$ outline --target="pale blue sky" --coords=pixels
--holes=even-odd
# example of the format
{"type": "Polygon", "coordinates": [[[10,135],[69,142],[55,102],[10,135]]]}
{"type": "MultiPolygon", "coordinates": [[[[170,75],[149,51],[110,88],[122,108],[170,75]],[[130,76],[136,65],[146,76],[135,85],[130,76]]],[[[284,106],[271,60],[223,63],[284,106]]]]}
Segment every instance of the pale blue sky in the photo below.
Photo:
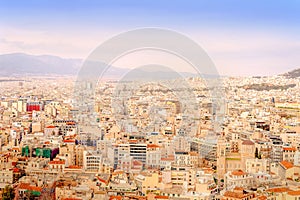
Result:
{"type": "Polygon", "coordinates": [[[172,29],[188,36],[200,44],[214,61],[220,73],[226,75],[265,75],[282,73],[300,67],[300,1],[294,0],[279,1],[241,0],[222,0],[166,1],[141,0],[127,1],[123,0],[91,1],[77,0],[73,1],[63,0],[52,0],[46,1],[34,0],[20,1],[12,0],[0,0],[0,54],[16,52],[21,52],[31,54],[48,54],[71,58],[84,58],[103,41],[121,32],[141,27],[158,27],[172,29]]]}

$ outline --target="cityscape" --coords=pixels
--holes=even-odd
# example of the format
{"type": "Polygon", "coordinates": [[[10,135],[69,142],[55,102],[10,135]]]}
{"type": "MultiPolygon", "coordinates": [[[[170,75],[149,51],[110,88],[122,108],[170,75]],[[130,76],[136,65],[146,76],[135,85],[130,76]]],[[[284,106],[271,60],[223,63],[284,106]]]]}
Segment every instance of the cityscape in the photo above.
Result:
{"type": "MultiPolygon", "coordinates": [[[[180,28],[183,22],[175,18],[167,22],[160,20],[177,14],[190,14],[197,19],[214,13],[212,7],[218,2],[210,3],[187,1],[188,7],[177,1],[172,4],[133,1],[127,4],[119,1],[97,3],[93,1],[85,4],[78,0],[71,6],[69,18],[60,14],[67,12],[71,2],[39,3],[30,0],[26,3],[14,0],[12,4],[0,0],[0,16],[10,13],[13,18],[1,21],[0,26],[5,32],[0,37],[0,167],[0,199],[8,200],[166,200],[300,200],[300,93],[299,42],[293,28],[299,22],[282,13],[273,21],[258,11],[257,16],[250,16],[254,21],[266,20],[271,28],[276,23],[283,22],[290,35],[281,33],[287,38],[283,42],[275,39],[275,32],[267,39],[262,36],[262,43],[251,46],[253,39],[244,37],[246,47],[235,45],[242,50],[235,52],[226,41],[221,35],[230,29],[224,29],[216,39],[220,46],[212,42],[203,43],[195,37],[191,28],[200,25],[195,21],[186,22],[186,32],[180,28]],[[85,19],[96,20],[82,23],[79,19],[77,26],[86,28],[113,10],[121,13],[109,19],[123,29],[107,35],[106,39],[98,39],[92,35],[87,35],[87,43],[80,43],[80,37],[94,31],[105,32],[102,28],[112,31],[103,23],[98,30],[93,26],[70,35],[63,35],[63,31],[71,31],[78,15],[85,19]],[[48,18],[57,4],[57,13],[61,21],[48,18]],[[155,4],[162,8],[170,8],[170,13],[160,13],[155,4]],[[58,37],[56,46],[53,39],[44,39],[45,35],[58,37]],[[274,45],[283,49],[280,55],[273,49],[274,45]],[[13,16],[18,10],[28,15],[13,16]],[[49,27],[45,28],[38,20],[44,21],[49,27]],[[148,15],[147,9],[159,16],[148,15]],[[137,13],[141,21],[131,17],[137,13]],[[208,6],[207,14],[201,6],[208,6]],[[41,44],[28,44],[40,40],[41,44]],[[40,27],[39,34],[32,34],[40,27]],[[59,29],[51,25],[57,22],[59,29]],[[256,48],[264,50],[253,52],[256,48]],[[123,16],[125,21],[118,22],[123,16]],[[76,36],[76,42],[70,41],[76,36]],[[21,30],[17,36],[17,28],[21,30]],[[71,20],[70,25],[65,19],[71,20]],[[294,42],[288,43],[288,38],[294,42]],[[146,13],[141,14],[140,9],[146,13]]],[[[222,9],[229,8],[224,4],[214,7],[217,13],[224,16],[222,23],[244,23],[250,18],[247,14],[253,5],[248,3],[238,3],[244,13],[234,11],[230,15],[222,9]]],[[[300,8],[300,4],[290,1],[283,9],[293,12],[300,8]]],[[[275,3],[267,12],[271,17],[283,4],[275,3]]],[[[249,24],[253,32],[261,28],[259,23],[249,24]]],[[[253,1],[257,8],[271,5],[253,1]]],[[[216,25],[214,20],[210,18],[212,25],[205,25],[207,30],[216,25]]]]}

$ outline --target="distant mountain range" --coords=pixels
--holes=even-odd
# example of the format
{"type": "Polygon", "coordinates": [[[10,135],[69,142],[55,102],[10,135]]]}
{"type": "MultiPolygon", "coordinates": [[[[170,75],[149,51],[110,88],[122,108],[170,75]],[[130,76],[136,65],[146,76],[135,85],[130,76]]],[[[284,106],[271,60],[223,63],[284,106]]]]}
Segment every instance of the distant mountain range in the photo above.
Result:
{"type": "Polygon", "coordinates": [[[300,68],[293,70],[284,74],[281,75],[284,76],[287,78],[296,78],[300,77],[300,68]]]}
{"type": "MultiPolygon", "coordinates": [[[[79,59],[67,59],[56,56],[48,55],[30,55],[22,53],[14,53],[10,54],[6,54],[0,55],[0,76],[11,76],[34,75],[76,75],[80,69],[82,64],[83,60],[79,59]]],[[[126,68],[122,68],[111,66],[107,72],[105,73],[105,77],[113,79],[119,79],[126,74],[125,78],[136,79],[143,79],[146,75],[151,77],[155,77],[164,79],[173,78],[178,78],[178,74],[175,72],[166,70],[158,66],[154,66],[149,72],[150,66],[145,67],[145,66],[138,69],[133,70],[126,68]]],[[[300,68],[280,75],[290,78],[295,78],[300,77],[300,68]]],[[[196,76],[196,74],[188,72],[180,72],[179,74],[184,77],[192,77],[196,76]]],[[[209,77],[209,75],[204,75],[205,77],[209,77]]]]}
{"type": "MultiPolygon", "coordinates": [[[[84,60],[78,59],[66,59],[55,56],[47,55],[40,55],[38,56],[21,53],[14,53],[8,54],[0,55],[0,76],[6,76],[39,75],[77,75],[84,60]]],[[[105,78],[114,79],[120,79],[126,74],[127,80],[132,79],[143,79],[146,75],[150,75],[150,77],[165,78],[177,78],[178,74],[175,72],[171,73],[159,68],[158,66],[154,67],[152,71],[145,72],[146,68],[143,67],[139,69],[134,70],[126,68],[122,68],[111,66],[105,73],[105,78]]],[[[186,77],[196,76],[195,74],[187,72],[183,72],[179,75],[186,77]]],[[[97,64],[90,69],[98,68],[98,66],[105,66],[102,62],[97,64]]]]}
{"type": "Polygon", "coordinates": [[[37,56],[20,53],[15,53],[9,54],[0,55],[0,76],[9,76],[30,74],[37,75],[54,74],[63,75],[76,74],[80,67],[81,63],[81,59],[65,59],[55,56],[43,55],[37,56]]]}

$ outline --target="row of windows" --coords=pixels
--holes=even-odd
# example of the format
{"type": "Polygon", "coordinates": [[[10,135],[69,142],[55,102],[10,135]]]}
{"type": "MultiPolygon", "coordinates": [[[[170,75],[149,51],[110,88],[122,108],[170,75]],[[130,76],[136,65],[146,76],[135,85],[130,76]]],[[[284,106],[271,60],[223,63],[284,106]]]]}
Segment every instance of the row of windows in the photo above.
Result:
{"type": "Polygon", "coordinates": [[[1,176],[4,176],[9,177],[7,176],[12,176],[12,173],[6,174],[8,173],[2,173],[1,176]]]}
{"type": "Polygon", "coordinates": [[[251,180],[245,179],[241,181],[237,181],[229,182],[228,184],[229,186],[233,185],[244,184],[248,184],[249,183],[250,184],[254,182],[254,180],[251,180]]]}
{"type": "Polygon", "coordinates": [[[87,161],[87,164],[94,163],[101,163],[98,161],[87,161]]]}
{"type": "Polygon", "coordinates": [[[90,160],[101,160],[101,158],[99,157],[88,157],[85,159],[90,160]]]}
{"type": "Polygon", "coordinates": [[[11,180],[12,181],[5,179],[0,179],[0,182],[3,183],[11,183],[13,181],[11,180]]]}

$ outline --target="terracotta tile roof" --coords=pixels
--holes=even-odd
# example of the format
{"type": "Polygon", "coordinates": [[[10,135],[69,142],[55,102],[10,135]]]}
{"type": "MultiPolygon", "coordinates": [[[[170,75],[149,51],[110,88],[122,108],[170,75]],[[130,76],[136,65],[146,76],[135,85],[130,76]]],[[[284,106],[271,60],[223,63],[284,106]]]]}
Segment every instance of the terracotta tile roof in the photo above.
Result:
{"type": "Polygon", "coordinates": [[[147,144],[147,148],[160,148],[160,146],[156,144],[147,144]]]}
{"type": "Polygon", "coordinates": [[[133,165],[138,165],[139,166],[144,164],[140,161],[136,160],[135,160],[133,161],[133,165]]]}
{"type": "Polygon", "coordinates": [[[107,185],[108,183],[108,181],[101,178],[97,176],[97,179],[101,182],[107,185]]]}
{"type": "Polygon", "coordinates": [[[291,191],[290,189],[283,187],[281,188],[271,188],[266,191],[268,192],[281,193],[291,191]]]}
{"type": "Polygon", "coordinates": [[[112,175],[124,174],[124,171],[122,170],[117,170],[113,172],[112,175]]]}
{"type": "Polygon", "coordinates": [[[296,151],[296,148],[294,147],[283,147],[283,150],[290,151],[296,151]]]}
{"type": "Polygon", "coordinates": [[[62,200],[83,200],[80,198],[62,198],[62,200]]]}
{"type": "Polygon", "coordinates": [[[51,161],[47,164],[65,164],[65,163],[64,159],[63,161],[51,161]]]}
{"type": "Polygon", "coordinates": [[[247,196],[251,195],[251,193],[245,194],[238,192],[226,191],[223,196],[225,197],[229,197],[241,199],[247,196]]]}
{"type": "Polygon", "coordinates": [[[130,143],[137,143],[139,141],[136,139],[131,139],[127,141],[130,143]]]}
{"type": "Polygon", "coordinates": [[[29,185],[31,184],[25,183],[20,183],[19,188],[20,189],[26,190],[35,191],[41,192],[42,190],[42,188],[41,187],[33,186],[29,185]]]}
{"type": "Polygon", "coordinates": [[[245,189],[242,187],[235,187],[234,190],[244,191],[243,190],[245,189]]]}
{"type": "Polygon", "coordinates": [[[233,175],[238,176],[246,175],[246,173],[241,170],[237,170],[230,173],[233,175]]]}
{"type": "Polygon", "coordinates": [[[57,128],[55,126],[51,125],[50,125],[45,128],[57,128]]]}
{"type": "Polygon", "coordinates": [[[190,156],[198,156],[198,153],[196,152],[189,152],[190,156]]]}
{"type": "Polygon", "coordinates": [[[73,139],[66,139],[62,141],[65,143],[75,143],[75,140],[73,139]]]}
{"type": "Polygon", "coordinates": [[[244,140],[242,143],[242,145],[254,145],[254,143],[250,140],[244,140]]]}
{"type": "Polygon", "coordinates": [[[300,196],[300,190],[296,190],[298,191],[288,191],[288,194],[292,196],[300,196]]]}
{"type": "Polygon", "coordinates": [[[285,160],[281,161],[280,163],[285,169],[289,169],[293,167],[293,164],[285,160]]]}
{"type": "Polygon", "coordinates": [[[167,196],[158,195],[153,198],[157,199],[169,199],[169,197],[167,196]]]}
{"type": "Polygon", "coordinates": [[[175,157],[169,157],[165,158],[161,158],[162,161],[174,161],[175,159],[175,157]]]}
{"type": "Polygon", "coordinates": [[[260,196],[259,195],[258,200],[266,200],[268,198],[265,196],[260,196]]]}
{"type": "Polygon", "coordinates": [[[122,196],[110,196],[110,199],[108,200],[122,200],[122,196]]]}

